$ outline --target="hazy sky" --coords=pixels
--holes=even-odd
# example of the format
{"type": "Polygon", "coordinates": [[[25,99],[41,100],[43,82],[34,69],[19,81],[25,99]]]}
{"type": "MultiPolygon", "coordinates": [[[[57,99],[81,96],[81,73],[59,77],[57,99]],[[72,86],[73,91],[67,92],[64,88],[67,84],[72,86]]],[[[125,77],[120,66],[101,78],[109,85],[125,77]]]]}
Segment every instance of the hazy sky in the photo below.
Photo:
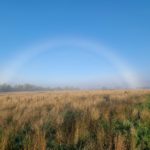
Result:
{"type": "MultiPolygon", "coordinates": [[[[57,45],[57,37],[63,40],[63,38],[80,40],[90,41],[94,42],[109,49],[107,50],[112,53],[120,59],[126,66],[125,68],[131,68],[132,71],[139,80],[147,86],[149,83],[150,67],[150,1],[146,0],[142,1],[138,0],[115,1],[111,0],[107,1],[97,0],[57,0],[53,1],[47,0],[26,0],[22,1],[18,0],[6,0],[0,2],[0,66],[1,70],[0,83],[8,81],[3,79],[11,73],[9,82],[13,80],[13,81],[18,83],[27,82],[56,85],[73,85],[77,86],[82,83],[89,85],[97,85],[114,84],[118,85],[125,84],[122,70],[126,73],[128,69],[125,69],[120,70],[109,58],[97,53],[90,46],[90,49],[77,45],[76,43],[72,45],[62,45],[58,43],[58,48],[57,45]],[[40,46],[44,49],[45,43],[52,42],[53,37],[55,39],[56,45],[51,48],[48,46],[47,50],[29,58],[26,58],[33,54],[28,53],[35,50],[40,46]]],[[[122,65],[118,64],[120,68],[122,65]]]]}

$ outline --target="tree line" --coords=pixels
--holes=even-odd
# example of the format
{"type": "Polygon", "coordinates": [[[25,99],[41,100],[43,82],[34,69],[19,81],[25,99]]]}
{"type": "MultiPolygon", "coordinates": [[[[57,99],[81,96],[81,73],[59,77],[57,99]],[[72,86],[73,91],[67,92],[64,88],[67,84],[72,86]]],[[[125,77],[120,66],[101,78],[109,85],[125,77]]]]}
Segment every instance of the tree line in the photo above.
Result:
{"type": "Polygon", "coordinates": [[[50,87],[45,87],[29,84],[20,84],[16,85],[4,84],[0,84],[0,92],[8,92],[23,91],[41,91],[56,90],[74,90],[78,88],[68,87],[63,87],[65,88],[57,87],[52,88],[50,87]]]}

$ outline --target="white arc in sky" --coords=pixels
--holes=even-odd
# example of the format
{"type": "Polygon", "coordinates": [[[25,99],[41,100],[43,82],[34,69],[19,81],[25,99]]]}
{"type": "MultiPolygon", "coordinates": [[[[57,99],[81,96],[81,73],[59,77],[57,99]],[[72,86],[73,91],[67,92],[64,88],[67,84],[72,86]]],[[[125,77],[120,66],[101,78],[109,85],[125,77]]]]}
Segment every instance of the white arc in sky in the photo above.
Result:
{"type": "Polygon", "coordinates": [[[53,48],[64,46],[77,46],[82,48],[87,49],[94,53],[95,53],[104,57],[112,63],[118,70],[123,78],[126,82],[130,88],[135,88],[140,87],[140,82],[139,82],[137,74],[123,61],[115,54],[109,49],[96,42],[90,41],[92,40],[87,40],[79,38],[72,38],[68,37],[70,38],[56,38],[49,40],[48,41],[26,49],[21,51],[22,53],[15,57],[13,61],[5,67],[0,76],[1,82],[5,83],[10,82],[12,78],[16,75],[19,69],[23,67],[28,61],[41,54],[53,48]]]}

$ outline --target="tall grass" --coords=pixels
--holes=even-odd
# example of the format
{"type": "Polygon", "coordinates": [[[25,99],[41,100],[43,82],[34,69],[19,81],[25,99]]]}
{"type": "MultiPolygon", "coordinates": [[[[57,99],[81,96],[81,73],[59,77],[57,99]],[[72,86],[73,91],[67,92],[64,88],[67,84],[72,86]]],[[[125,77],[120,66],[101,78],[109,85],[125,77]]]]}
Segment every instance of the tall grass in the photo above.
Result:
{"type": "Polygon", "coordinates": [[[54,92],[14,93],[0,94],[0,150],[83,150],[135,150],[133,149],[142,150],[150,150],[150,91],[144,90],[122,91],[124,90],[117,91],[113,91],[72,91],[54,92]]]}

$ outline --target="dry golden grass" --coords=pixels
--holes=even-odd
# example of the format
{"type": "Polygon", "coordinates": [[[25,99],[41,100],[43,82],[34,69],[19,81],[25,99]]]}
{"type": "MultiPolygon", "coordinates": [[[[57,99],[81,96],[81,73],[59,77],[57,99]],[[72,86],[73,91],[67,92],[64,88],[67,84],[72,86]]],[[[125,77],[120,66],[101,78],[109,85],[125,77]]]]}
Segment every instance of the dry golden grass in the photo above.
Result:
{"type": "Polygon", "coordinates": [[[136,135],[138,128],[133,123],[142,124],[150,120],[150,113],[149,109],[140,109],[141,105],[145,103],[150,92],[149,90],[132,90],[128,91],[122,90],[108,90],[104,91],[65,91],[57,92],[59,91],[47,92],[32,92],[10,93],[0,93],[0,150],[20,150],[18,149],[35,150],[58,149],[62,150],[73,149],[95,150],[112,149],[120,150],[125,149],[138,149],[136,148],[144,149],[144,144],[137,144],[136,135]],[[123,125],[117,124],[119,122],[123,122],[123,125]],[[140,105],[140,108],[136,107],[140,105]]]}

